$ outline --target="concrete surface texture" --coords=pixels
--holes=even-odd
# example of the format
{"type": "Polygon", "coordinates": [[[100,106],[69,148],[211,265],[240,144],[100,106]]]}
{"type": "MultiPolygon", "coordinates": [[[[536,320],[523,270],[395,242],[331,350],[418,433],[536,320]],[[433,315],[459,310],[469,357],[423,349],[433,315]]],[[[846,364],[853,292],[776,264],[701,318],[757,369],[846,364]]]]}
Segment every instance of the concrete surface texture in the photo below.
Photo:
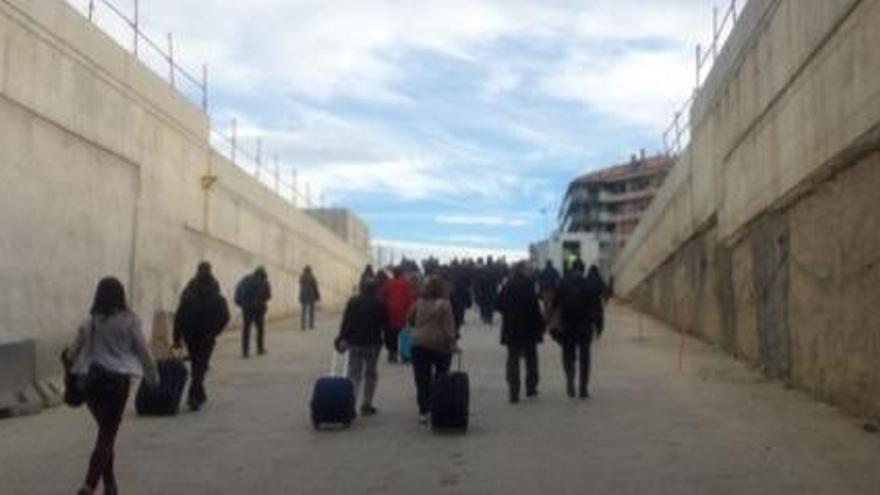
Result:
{"type": "Polygon", "coordinates": [[[880,416],[880,313],[875,302],[880,296],[876,258],[880,245],[875,196],[880,183],[877,161],[880,139],[880,2],[873,0],[756,0],[750,1],[692,109],[692,139],[615,266],[616,288],[644,309],[760,365],[769,373],[861,414],[880,416]]]}
{"type": "Polygon", "coordinates": [[[323,303],[331,308],[347,298],[368,258],[364,250],[351,246],[302,211],[297,210],[209,148],[208,117],[69,6],[58,0],[0,0],[0,201],[0,269],[4,289],[0,294],[0,342],[36,341],[36,376],[58,373],[57,353],[87,308],[99,276],[117,275],[128,288],[134,307],[143,314],[173,310],[179,294],[201,258],[211,261],[227,295],[238,279],[261,263],[266,266],[276,294],[270,309],[272,316],[289,315],[297,309],[297,277],[305,264],[312,265],[322,285],[323,303]]]}
{"type": "MultiPolygon", "coordinates": [[[[436,435],[417,425],[413,384],[409,366],[381,364],[376,417],[358,419],[350,431],[312,431],[307,406],[314,380],[328,371],[336,321],[321,314],[318,331],[301,333],[294,321],[274,325],[269,332],[269,355],[245,361],[238,357],[237,334],[227,335],[219,347],[208,384],[211,400],[201,412],[160,419],[143,419],[127,413],[118,442],[116,466],[124,494],[199,494],[256,493],[277,494],[394,493],[527,494],[531,493],[698,494],[874,494],[880,484],[880,437],[862,431],[861,424],[795,390],[787,390],[717,350],[693,339],[685,340],[683,366],[679,372],[680,337],[658,323],[618,305],[610,311],[607,335],[596,345],[592,397],[585,401],[568,399],[564,394],[558,346],[549,342],[541,346],[541,397],[515,406],[507,405],[503,350],[498,344],[498,329],[472,323],[464,329],[465,367],[470,374],[473,393],[471,430],[465,435],[436,435]]],[[[71,494],[82,478],[95,428],[85,411],[60,408],[38,415],[0,422],[0,494],[71,494]]]]}

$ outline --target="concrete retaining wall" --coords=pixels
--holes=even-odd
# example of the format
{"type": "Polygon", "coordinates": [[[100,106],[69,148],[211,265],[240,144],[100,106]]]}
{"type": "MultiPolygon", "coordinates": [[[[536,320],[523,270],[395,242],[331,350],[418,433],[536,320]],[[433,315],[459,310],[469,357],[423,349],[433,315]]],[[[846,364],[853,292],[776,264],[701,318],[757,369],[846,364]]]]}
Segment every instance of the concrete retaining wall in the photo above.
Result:
{"type": "MultiPolygon", "coordinates": [[[[303,212],[297,210],[210,149],[208,117],[61,0],[0,0],[0,165],[0,285],[0,343],[33,342],[35,351],[31,359],[37,378],[58,373],[57,352],[71,337],[74,329],[87,310],[98,277],[115,274],[127,285],[133,306],[148,322],[155,311],[173,311],[179,293],[201,258],[210,260],[228,296],[239,278],[260,263],[267,267],[275,294],[270,310],[273,317],[296,311],[296,278],[304,264],[312,265],[321,283],[325,307],[336,307],[350,294],[368,255],[346,243],[303,212]],[[212,178],[210,187],[204,187],[204,177],[212,178]]],[[[12,361],[2,358],[0,368],[12,361]]]]}
{"type": "Polygon", "coordinates": [[[876,214],[880,175],[880,22],[880,0],[752,0],[693,107],[693,140],[630,241],[615,269],[618,289],[642,307],[761,366],[771,375],[780,377],[858,413],[880,415],[880,289],[878,268],[880,248],[880,215],[876,214]]]}

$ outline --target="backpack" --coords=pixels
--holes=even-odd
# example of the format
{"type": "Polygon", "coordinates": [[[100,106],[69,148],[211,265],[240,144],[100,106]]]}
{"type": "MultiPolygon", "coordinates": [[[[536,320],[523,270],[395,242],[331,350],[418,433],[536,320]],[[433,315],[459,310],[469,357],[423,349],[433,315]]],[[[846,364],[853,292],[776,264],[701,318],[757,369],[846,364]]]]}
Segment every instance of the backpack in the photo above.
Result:
{"type": "Polygon", "coordinates": [[[248,302],[250,290],[250,276],[247,276],[242,279],[238,283],[235,290],[234,301],[236,305],[243,308],[248,302]]]}

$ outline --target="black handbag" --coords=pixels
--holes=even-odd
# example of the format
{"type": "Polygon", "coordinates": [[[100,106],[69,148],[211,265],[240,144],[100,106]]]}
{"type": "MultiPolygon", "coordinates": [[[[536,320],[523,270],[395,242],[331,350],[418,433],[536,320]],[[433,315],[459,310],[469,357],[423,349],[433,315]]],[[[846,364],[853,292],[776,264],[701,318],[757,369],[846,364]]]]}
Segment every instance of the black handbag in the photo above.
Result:
{"type": "MultiPolygon", "coordinates": [[[[92,368],[95,366],[90,367],[89,372],[85,375],[78,374],[73,372],[73,362],[68,353],[69,349],[68,347],[61,352],[61,360],[64,372],[64,390],[63,399],[64,403],[73,408],[80,407],[86,402],[90,379],[93,378],[92,368]]],[[[93,343],[95,331],[95,321],[93,316],[92,318],[88,343],[90,349],[93,348],[93,343]]]]}
{"type": "Polygon", "coordinates": [[[63,399],[64,403],[73,408],[81,407],[86,400],[85,391],[83,376],[72,373],[72,362],[68,355],[68,349],[64,349],[60,357],[64,371],[64,390],[63,399]]]}

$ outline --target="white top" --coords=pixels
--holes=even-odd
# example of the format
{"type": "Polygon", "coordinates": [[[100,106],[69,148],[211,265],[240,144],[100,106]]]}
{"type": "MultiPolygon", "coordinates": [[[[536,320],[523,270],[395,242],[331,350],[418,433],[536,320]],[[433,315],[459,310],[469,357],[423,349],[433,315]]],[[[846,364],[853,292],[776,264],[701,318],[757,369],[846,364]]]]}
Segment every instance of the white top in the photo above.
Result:
{"type": "Polygon", "coordinates": [[[110,371],[137,377],[143,374],[146,381],[152,384],[158,384],[158,374],[156,365],[146,344],[138,317],[133,312],[123,311],[108,317],[99,316],[88,318],[80,324],[75,341],[70,349],[70,356],[73,361],[73,373],[86,374],[91,364],[97,364],[110,371]]]}

